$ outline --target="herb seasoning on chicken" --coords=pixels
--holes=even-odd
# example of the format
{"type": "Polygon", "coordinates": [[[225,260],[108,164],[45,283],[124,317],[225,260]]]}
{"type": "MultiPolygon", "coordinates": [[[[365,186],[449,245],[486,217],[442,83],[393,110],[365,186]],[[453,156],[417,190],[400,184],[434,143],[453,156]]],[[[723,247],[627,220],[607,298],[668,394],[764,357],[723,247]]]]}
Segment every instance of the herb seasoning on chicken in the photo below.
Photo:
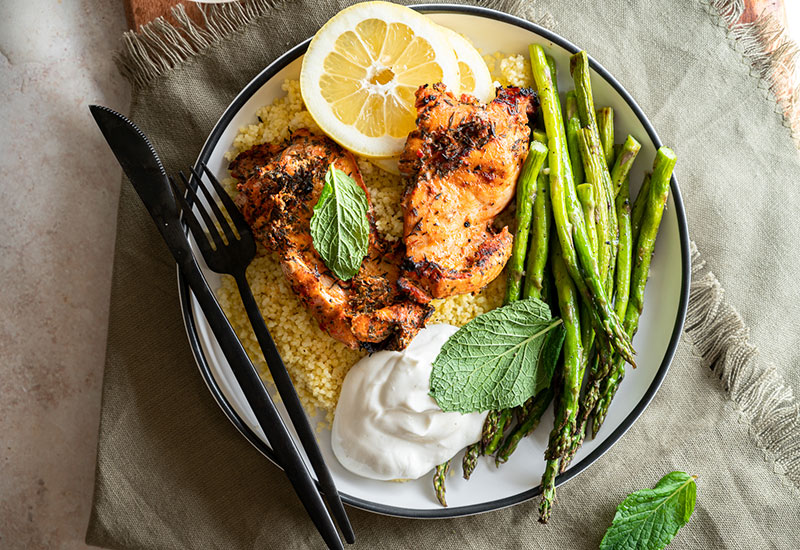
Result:
{"type": "Polygon", "coordinates": [[[530,130],[526,122],[539,103],[533,90],[511,87],[497,90],[497,97],[487,105],[465,94],[459,100],[441,84],[420,87],[416,92],[417,128],[409,136],[399,165],[402,173],[411,179],[403,197],[404,219],[404,241],[407,249],[399,285],[420,303],[426,303],[431,299],[472,292],[480,289],[499,275],[511,255],[513,237],[505,227],[499,233],[493,229],[494,218],[508,205],[514,196],[516,183],[528,149],[530,130]]]}
{"type": "Polygon", "coordinates": [[[313,135],[306,130],[296,131],[285,146],[259,145],[239,155],[231,164],[231,174],[239,180],[237,203],[257,238],[266,246],[279,254],[283,272],[295,293],[329,334],[352,348],[360,347],[370,350],[385,348],[403,349],[422,327],[432,308],[408,300],[397,290],[398,266],[402,257],[402,243],[388,243],[376,231],[371,210],[368,214],[370,225],[369,250],[357,274],[349,281],[339,280],[327,267],[313,246],[310,230],[310,220],[322,190],[326,173],[330,165],[348,174],[369,195],[353,156],[326,137],[313,135]]]}

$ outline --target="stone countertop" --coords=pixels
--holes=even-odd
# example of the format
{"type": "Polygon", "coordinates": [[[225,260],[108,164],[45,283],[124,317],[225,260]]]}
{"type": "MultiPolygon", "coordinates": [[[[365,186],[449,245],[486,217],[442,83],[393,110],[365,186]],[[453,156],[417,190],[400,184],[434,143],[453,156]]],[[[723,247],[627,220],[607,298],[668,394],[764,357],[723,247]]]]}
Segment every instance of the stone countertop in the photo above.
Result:
{"type": "Polygon", "coordinates": [[[91,502],[117,206],[121,171],[90,116],[87,104],[98,103],[128,112],[129,88],[110,58],[127,26],[122,3],[99,0],[14,0],[4,3],[0,20],[0,179],[0,236],[0,278],[4,286],[0,299],[0,549],[82,549],[91,502]]]}
{"type": "MultiPolygon", "coordinates": [[[[110,58],[127,26],[123,3],[98,0],[13,0],[4,3],[0,26],[0,128],[0,204],[4,205],[0,219],[0,279],[5,285],[0,297],[0,454],[0,549],[35,548],[86,549],[83,540],[90,510],[106,332],[120,171],[86,108],[94,102],[127,112],[130,91],[110,58]]],[[[786,2],[787,25],[797,39],[800,29],[800,2],[786,2]]]]}

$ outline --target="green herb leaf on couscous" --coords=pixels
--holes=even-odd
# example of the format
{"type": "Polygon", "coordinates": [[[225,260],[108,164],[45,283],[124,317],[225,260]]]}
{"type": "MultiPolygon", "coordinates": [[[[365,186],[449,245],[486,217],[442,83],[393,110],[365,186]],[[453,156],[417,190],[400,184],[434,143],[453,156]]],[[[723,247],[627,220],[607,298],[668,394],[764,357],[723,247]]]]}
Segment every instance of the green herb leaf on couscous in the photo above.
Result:
{"type": "Polygon", "coordinates": [[[365,191],[347,174],[331,165],[326,173],[324,185],[310,221],[310,228],[313,245],[329,269],[341,280],[349,280],[357,273],[368,250],[370,229],[367,214],[369,207],[365,191]]]}

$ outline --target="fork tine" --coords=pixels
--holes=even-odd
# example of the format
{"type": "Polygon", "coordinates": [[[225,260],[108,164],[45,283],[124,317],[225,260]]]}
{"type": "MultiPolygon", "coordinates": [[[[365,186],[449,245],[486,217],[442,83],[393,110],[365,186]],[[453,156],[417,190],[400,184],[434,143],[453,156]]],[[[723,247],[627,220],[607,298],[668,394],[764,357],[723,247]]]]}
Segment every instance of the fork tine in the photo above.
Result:
{"type": "Polygon", "coordinates": [[[184,220],[186,221],[199,246],[202,246],[203,238],[209,244],[211,244],[208,234],[204,230],[199,221],[194,214],[191,207],[186,200],[183,194],[173,178],[169,175],[168,180],[182,211],[184,220]]]}
{"type": "Polygon", "coordinates": [[[201,189],[215,215],[218,219],[219,223],[222,228],[229,243],[238,240],[238,236],[234,234],[233,229],[221,210],[215,199],[211,194],[206,185],[202,180],[202,176],[192,167],[191,170],[192,176],[197,182],[198,187],[201,189]]]}
{"type": "Polygon", "coordinates": [[[200,213],[204,221],[208,231],[208,234],[210,234],[216,249],[218,249],[224,245],[220,234],[210,215],[200,200],[196,192],[189,183],[186,176],[183,171],[179,171],[179,175],[187,192],[190,196],[191,202],[197,209],[200,213]]]}
{"type": "Polygon", "coordinates": [[[234,223],[240,235],[244,232],[250,232],[249,226],[233,200],[218,180],[210,170],[205,163],[201,162],[200,165],[206,175],[220,198],[234,223]]]}

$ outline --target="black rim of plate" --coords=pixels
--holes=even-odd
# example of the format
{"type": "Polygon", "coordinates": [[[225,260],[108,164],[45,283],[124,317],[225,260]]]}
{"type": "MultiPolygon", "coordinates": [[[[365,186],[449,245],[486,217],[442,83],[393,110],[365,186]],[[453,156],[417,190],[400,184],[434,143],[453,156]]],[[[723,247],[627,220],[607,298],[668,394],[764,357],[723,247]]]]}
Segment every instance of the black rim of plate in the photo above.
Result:
{"type": "MultiPolygon", "coordinates": [[[[657,372],[645,394],[633,410],[614,431],[592,452],[555,479],[557,486],[573,478],[597,460],[623,436],[647,407],[661,385],[675,354],[687,311],[691,268],[688,229],[684,207],[677,181],[673,175],[671,186],[678,226],[681,251],[682,282],[678,312],[668,347],[657,372]]],[[[214,377],[201,347],[190,303],[188,286],[179,273],[178,279],[181,305],[188,338],[202,376],[214,398],[228,418],[245,438],[259,451],[277,465],[273,452],[248,426],[228,401],[214,377]]],[[[391,516],[413,518],[448,518],[471,515],[500,509],[522,503],[541,494],[541,485],[512,496],[488,502],[467,506],[417,510],[380,504],[342,493],[342,501],[360,509],[391,516]]],[[[281,70],[305,52],[310,42],[309,38],[283,54],[260,73],[243,89],[219,119],[203,147],[196,164],[208,161],[222,134],[233,118],[254,93],[281,70]]],[[[579,52],[579,48],[567,40],[538,25],[512,15],[483,7],[443,4],[437,5],[423,4],[412,7],[424,13],[439,13],[446,12],[473,15],[508,23],[532,32],[572,53],[579,52]]],[[[589,55],[590,67],[610,84],[630,106],[657,148],[663,145],[655,130],[634,99],[610,73],[589,55]]]]}

